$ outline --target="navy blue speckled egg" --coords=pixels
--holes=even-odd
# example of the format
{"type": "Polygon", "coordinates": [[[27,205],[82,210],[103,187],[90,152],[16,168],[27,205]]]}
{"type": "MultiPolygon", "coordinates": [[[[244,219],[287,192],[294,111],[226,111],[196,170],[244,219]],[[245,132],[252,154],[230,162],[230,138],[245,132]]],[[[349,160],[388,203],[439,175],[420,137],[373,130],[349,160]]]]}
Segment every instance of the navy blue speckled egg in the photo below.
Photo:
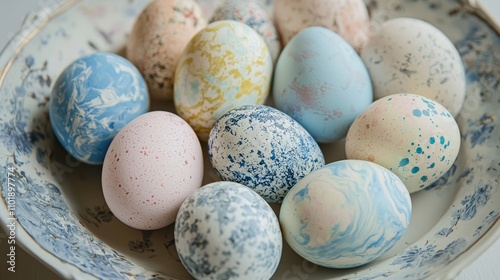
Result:
{"type": "Polygon", "coordinates": [[[132,63],[120,56],[110,53],[96,53],[77,60],[71,64],[61,73],[54,86],[52,93],[49,110],[50,121],[55,134],[61,144],[72,156],[81,161],[90,164],[102,164],[109,145],[119,130],[136,117],[147,112],[149,105],[149,98],[146,84],[142,76],[132,63]]]}
{"type": "Polygon", "coordinates": [[[313,138],[300,124],[284,113],[276,109],[263,105],[247,105],[230,111],[221,117],[211,130],[208,141],[209,155],[212,165],[223,180],[237,182],[251,188],[269,202],[282,202],[289,189],[305,176],[315,170],[324,166],[325,162],[322,152],[313,138]]]}
{"type": "Polygon", "coordinates": [[[178,212],[174,231],[176,248],[181,261],[191,275],[198,279],[270,279],[277,269],[282,253],[282,237],[278,219],[269,205],[257,194],[248,188],[240,184],[232,182],[216,182],[207,185],[198,190],[186,199],[178,212]]]}

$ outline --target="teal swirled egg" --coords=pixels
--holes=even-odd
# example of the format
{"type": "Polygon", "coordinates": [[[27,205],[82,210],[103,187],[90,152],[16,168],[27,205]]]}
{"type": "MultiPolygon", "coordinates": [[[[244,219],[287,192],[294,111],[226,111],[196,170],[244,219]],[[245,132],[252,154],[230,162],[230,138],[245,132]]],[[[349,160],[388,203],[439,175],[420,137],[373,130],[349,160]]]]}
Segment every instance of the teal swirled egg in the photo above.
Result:
{"type": "Polygon", "coordinates": [[[136,117],[146,112],[149,106],[149,98],[146,84],[139,72],[129,61],[115,54],[109,53],[97,53],[78,59],[71,64],[61,73],[54,86],[50,102],[49,113],[51,125],[56,136],[60,143],[72,156],[81,161],[90,164],[102,164],[109,145],[119,130],[136,117]]]}
{"type": "Polygon", "coordinates": [[[282,237],[278,219],[270,206],[257,194],[248,188],[240,184],[232,182],[216,182],[204,186],[186,199],[182,205],[177,215],[174,234],[176,248],[182,263],[191,275],[198,279],[258,279],[266,280],[272,277],[278,266],[282,252],[282,237]]]}
{"type": "Polygon", "coordinates": [[[385,167],[396,174],[404,182],[410,193],[421,190],[431,185],[447,172],[452,166],[458,155],[461,142],[461,138],[458,125],[450,112],[438,102],[419,95],[411,94],[395,94],[377,100],[354,121],[348,132],[346,139],[346,158],[372,161],[385,167]]]}
{"type": "Polygon", "coordinates": [[[411,216],[411,202],[409,193],[400,179],[385,168],[372,162],[357,160],[344,160],[329,164],[322,168],[311,173],[294,186],[284,199],[280,212],[280,221],[285,239],[292,249],[307,260],[322,266],[334,268],[348,268],[360,266],[374,260],[389,250],[399,240],[406,230],[409,224],[411,216]]]}
{"type": "Polygon", "coordinates": [[[290,117],[276,109],[262,105],[247,105],[230,111],[222,116],[216,123],[210,133],[208,143],[209,157],[213,166],[222,179],[240,183],[254,190],[268,202],[281,202],[287,193],[298,181],[311,172],[324,166],[325,162],[323,154],[320,148],[309,133],[298,123],[290,117]]]}
{"type": "Polygon", "coordinates": [[[303,126],[318,142],[327,143],[336,141],[344,137],[355,118],[373,102],[373,95],[370,77],[367,70],[358,54],[347,42],[334,32],[322,27],[310,27],[301,31],[286,45],[279,58],[275,68],[273,84],[273,95],[276,108],[288,114],[303,126]]]}

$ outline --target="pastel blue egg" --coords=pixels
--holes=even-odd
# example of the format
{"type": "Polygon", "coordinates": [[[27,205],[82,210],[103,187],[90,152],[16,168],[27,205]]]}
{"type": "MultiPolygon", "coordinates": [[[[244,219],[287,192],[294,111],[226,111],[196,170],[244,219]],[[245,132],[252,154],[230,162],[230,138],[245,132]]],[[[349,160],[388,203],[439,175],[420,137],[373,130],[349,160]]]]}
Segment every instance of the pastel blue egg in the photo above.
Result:
{"type": "Polygon", "coordinates": [[[358,54],[345,40],[331,30],[321,27],[310,27],[303,30],[293,37],[283,50],[278,60],[274,73],[273,94],[276,107],[296,120],[313,136],[316,141],[323,143],[330,143],[345,137],[349,127],[358,115],[373,102],[373,92],[370,77],[366,68],[358,54]]]}
{"type": "Polygon", "coordinates": [[[310,134],[299,124],[287,115],[276,109],[263,105],[250,105],[234,109],[222,116],[216,123],[209,134],[208,146],[210,162],[223,180],[237,182],[251,188],[269,202],[281,202],[290,188],[302,178],[311,172],[325,165],[325,161],[321,150],[310,134]]]}
{"type": "Polygon", "coordinates": [[[126,59],[111,53],[96,53],[76,60],[68,66],[61,74],[57,80],[52,91],[49,109],[50,122],[54,132],[61,145],[76,159],[89,164],[102,164],[107,150],[112,140],[119,130],[136,117],[148,111],[149,103],[149,98],[146,84],[137,69],[126,59]]]}
{"type": "Polygon", "coordinates": [[[174,234],[176,247],[180,260],[191,275],[198,279],[270,279],[278,267],[282,252],[282,237],[278,219],[269,205],[257,194],[248,188],[240,184],[232,182],[216,182],[204,186],[187,198],[181,206],[176,218],[174,234]]]}
{"type": "Polygon", "coordinates": [[[329,164],[322,168],[311,173],[292,188],[283,201],[279,216],[284,238],[293,250],[306,259],[318,265],[333,268],[348,268],[360,266],[373,261],[392,248],[405,232],[410,222],[412,209],[409,193],[402,181],[394,174],[387,169],[379,165],[368,161],[354,160],[344,160],[329,164]]]}

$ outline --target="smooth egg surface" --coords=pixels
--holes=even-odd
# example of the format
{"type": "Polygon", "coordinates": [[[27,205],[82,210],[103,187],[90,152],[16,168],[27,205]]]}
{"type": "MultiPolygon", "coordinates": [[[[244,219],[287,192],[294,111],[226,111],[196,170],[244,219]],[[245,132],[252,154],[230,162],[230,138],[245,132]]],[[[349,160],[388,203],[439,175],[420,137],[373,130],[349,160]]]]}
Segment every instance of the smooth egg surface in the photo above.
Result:
{"type": "Polygon", "coordinates": [[[278,219],[269,205],[257,194],[250,189],[240,184],[232,182],[216,182],[204,186],[188,198],[182,205],[177,216],[175,227],[175,244],[181,261],[191,275],[198,279],[270,279],[276,270],[280,261],[282,250],[282,237],[278,219]]]}
{"type": "Polygon", "coordinates": [[[273,86],[273,96],[276,108],[288,114],[303,126],[319,143],[330,143],[345,137],[349,127],[356,117],[373,102],[373,94],[369,74],[360,57],[348,43],[332,31],[322,27],[310,27],[303,30],[293,38],[283,50],[275,68],[273,86]]]}
{"type": "Polygon", "coordinates": [[[229,111],[218,120],[211,131],[208,142],[209,158],[214,168],[222,179],[240,183],[254,190],[268,202],[281,202],[290,188],[302,178],[311,172],[323,166],[325,162],[322,152],[317,144],[311,136],[301,125],[285,114],[273,108],[262,105],[252,106],[248,105],[229,111]]]}
{"type": "Polygon", "coordinates": [[[373,84],[375,100],[392,94],[405,93],[411,93],[420,95],[437,101],[447,109],[453,116],[457,116],[461,109],[464,102],[466,85],[464,67],[460,56],[456,48],[447,36],[434,26],[421,20],[410,18],[400,18],[387,21],[380,28],[368,41],[361,54],[363,60],[370,74],[373,84]]]}
{"type": "Polygon", "coordinates": [[[177,113],[189,123],[200,138],[205,142],[215,121],[228,111],[243,105],[250,105],[263,104],[269,93],[271,79],[273,68],[271,56],[268,48],[260,35],[250,27],[245,24],[235,21],[224,20],[211,23],[190,41],[183,54],[176,70],[174,88],[174,102],[177,113]]]}
{"type": "Polygon", "coordinates": [[[110,53],[96,53],[78,59],[65,68],[56,81],[53,88],[49,108],[49,115],[52,128],[57,138],[61,144],[72,156],[81,161],[90,164],[102,164],[108,148],[118,131],[135,118],[147,111],[149,106],[149,98],[146,83],[135,66],[123,57],[110,53]]]}
{"type": "Polygon", "coordinates": [[[105,158],[102,173],[102,186],[105,200],[113,214],[122,222],[134,228],[145,230],[150,230],[162,228],[174,222],[178,210],[184,200],[201,186],[204,168],[202,151],[200,143],[195,133],[185,121],[176,115],[168,112],[154,111],[145,114],[133,120],[119,132],[111,144],[105,158]]]}
{"type": "Polygon", "coordinates": [[[426,188],[436,181],[452,166],[459,152],[461,140],[459,128],[451,113],[435,101],[421,96],[410,94],[397,94],[382,98],[376,101],[354,121],[346,137],[346,158],[372,161],[381,165],[392,171],[404,182],[410,193],[426,188]]]}
{"type": "Polygon", "coordinates": [[[282,204],[279,216],[284,238],[293,250],[306,259],[318,265],[333,268],[348,268],[360,266],[374,260],[389,250],[399,240],[406,230],[410,222],[411,214],[411,203],[410,196],[402,181],[391,172],[377,164],[366,161],[354,160],[344,160],[329,164],[324,167],[309,174],[291,189],[282,204]]]}

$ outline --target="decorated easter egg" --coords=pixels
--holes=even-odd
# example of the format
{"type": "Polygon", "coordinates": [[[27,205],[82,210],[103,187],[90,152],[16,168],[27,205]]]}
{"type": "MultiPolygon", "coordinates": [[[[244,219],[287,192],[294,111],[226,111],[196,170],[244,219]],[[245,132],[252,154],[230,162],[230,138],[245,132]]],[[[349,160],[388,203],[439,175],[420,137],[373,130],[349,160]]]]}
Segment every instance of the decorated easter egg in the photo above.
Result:
{"type": "Polygon", "coordinates": [[[299,124],[287,115],[273,108],[263,105],[249,106],[234,109],[225,114],[216,122],[209,136],[208,147],[210,160],[216,171],[223,180],[238,182],[254,190],[268,202],[281,202],[290,188],[306,175],[324,165],[325,161],[321,150],[310,134],[299,124]]]}
{"type": "Polygon", "coordinates": [[[119,132],[111,144],[105,158],[102,171],[102,185],[104,197],[109,208],[120,221],[134,228],[145,230],[151,230],[164,227],[174,222],[179,208],[185,199],[201,186],[203,175],[203,157],[200,143],[196,135],[189,125],[181,118],[174,114],[168,112],[154,111],[145,114],[133,120],[119,132]]]}
{"type": "Polygon", "coordinates": [[[356,119],[349,130],[346,139],[346,158],[366,160],[380,164],[396,174],[405,184],[408,190],[412,193],[427,187],[440,178],[453,164],[458,154],[461,141],[459,127],[450,112],[437,102],[419,95],[407,94],[398,94],[385,97],[376,101],[356,119]]]}
{"type": "Polygon", "coordinates": [[[411,214],[411,203],[410,196],[402,181],[394,174],[381,166],[367,161],[353,160],[344,160],[332,163],[309,174],[291,189],[283,201],[279,216],[284,238],[293,250],[306,259],[318,265],[333,268],[352,268],[371,262],[392,248],[405,232],[410,222],[411,214]]]}
{"type": "Polygon", "coordinates": [[[281,54],[276,66],[274,75],[273,92],[274,101],[277,108],[289,115],[302,125],[319,142],[326,143],[335,141],[345,137],[349,127],[356,117],[370,105],[373,99],[370,77],[360,57],[348,43],[332,31],[322,27],[309,27],[297,34],[286,46],[281,54]]]}
{"type": "Polygon", "coordinates": [[[143,75],[148,86],[151,97],[157,99],[162,99],[171,100],[173,97],[173,81],[175,69],[182,53],[187,44],[193,36],[207,24],[205,19],[202,15],[201,10],[196,2],[192,0],[154,0],[145,8],[137,19],[129,37],[127,41],[126,50],[128,59],[135,64],[143,75]]]}
{"type": "Polygon", "coordinates": [[[465,95],[465,78],[464,69],[461,58],[456,48],[447,36],[434,26],[421,20],[410,18],[397,18],[384,23],[376,33],[371,36],[361,55],[372,79],[375,100],[392,94],[405,93],[414,93],[437,101],[447,109],[453,116],[457,116],[463,106],[465,95]]]}
{"type": "Polygon", "coordinates": [[[97,53],[78,59],[65,68],[55,83],[52,92],[49,108],[49,114],[51,125],[56,136],[60,143],[72,156],[81,161],[90,164],[102,164],[109,145],[119,130],[132,120],[148,110],[149,102],[147,87],[141,75],[132,63],[120,56],[110,53],[97,53]]]}
{"type": "Polygon", "coordinates": [[[278,267],[282,251],[282,237],[278,219],[269,205],[257,194],[245,186],[232,182],[216,182],[203,187],[186,199],[182,205],[177,216],[174,235],[176,248],[181,261],[191,275],[197,279],[270,279],[278,267]]]}
{"type": "Polygon", "coordinates": [[[189,123],[202,140],[207,140],[210,131],[215,121],[228,111],[243,105],[252,105],[261,104],[265,101],[269,91],[273,67],[271,56],[268,48],[260,35],[250,27],[240,22],[223,20],[212,23],[193,37],[182,55],[176,70],[174,86],[174,102],[177,113],[189,123]]]}

